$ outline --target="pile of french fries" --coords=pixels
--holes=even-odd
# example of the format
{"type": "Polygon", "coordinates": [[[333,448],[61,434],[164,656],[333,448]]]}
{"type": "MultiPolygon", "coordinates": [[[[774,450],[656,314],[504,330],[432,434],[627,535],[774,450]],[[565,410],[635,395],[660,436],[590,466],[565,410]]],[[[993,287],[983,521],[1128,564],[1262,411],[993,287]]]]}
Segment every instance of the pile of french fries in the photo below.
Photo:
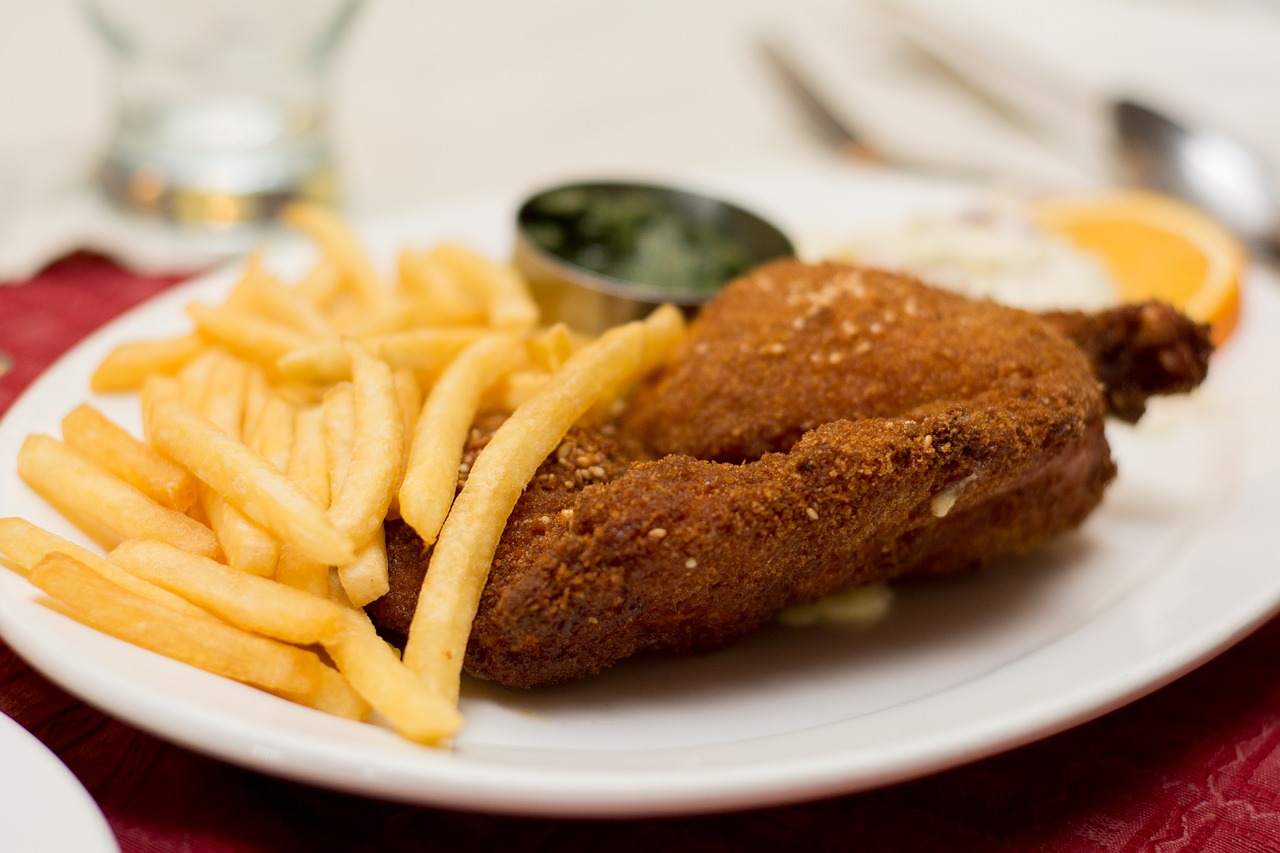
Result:
{"type": "Polygon", "coordinates": [[[478,602],[506,519],[535,471],[576,421],[608,411],[639,378],[668,358],[684,329],[681,314],[670,306],[588,341],[559,325],[541,327],[536,304],[516,271],[454,244],[400,251],[394,281],[385,282],[345,222],[324,208],[289,208],[285,219],[316,244],[316,261],[298,281],[285,282],[254,255],[223,304],[190,303],[193,332],[178,338],[127,343],[110,352],[91,378],[93,392],[139,394],[143,429],[138,438],[86,403],[76,407],[61,422],[61,437],[31,434],[19,452],[21,478],[103,550],[101,554],[17,518],[0,519],[0,560],[45,593],[40,602],[106,634],[305,705],[353,719],[373,719],[422,744],[446,745],[462,724],[458,703],[462,661],[478,602]],[[389,589],[383,521],[398,514],[434,547],[404,654],[378,636],[362,608],[389,589]],[[494,409],[511,413],[471,466],[461,493],[456,489],[465,441],[478,412],[494,409]]]}

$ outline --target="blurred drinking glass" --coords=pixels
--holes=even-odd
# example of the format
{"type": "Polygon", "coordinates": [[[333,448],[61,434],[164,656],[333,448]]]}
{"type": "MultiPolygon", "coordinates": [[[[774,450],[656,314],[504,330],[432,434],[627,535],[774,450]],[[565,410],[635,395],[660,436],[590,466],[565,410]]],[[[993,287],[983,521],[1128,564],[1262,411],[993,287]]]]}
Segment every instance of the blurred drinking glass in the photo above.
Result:
{"type": "Polygon", "coordinates": [[[102,171],[102,187],[108,199],[127,211],[195,229],[226,230],[259,224],[272,218],[282,204],[294,199],[330,201],[334,184],[326,124],[328,79],[333,57],[361,2],[356,0],[83,0],[90,18],[116,58],[116,121],[102,171]]]}

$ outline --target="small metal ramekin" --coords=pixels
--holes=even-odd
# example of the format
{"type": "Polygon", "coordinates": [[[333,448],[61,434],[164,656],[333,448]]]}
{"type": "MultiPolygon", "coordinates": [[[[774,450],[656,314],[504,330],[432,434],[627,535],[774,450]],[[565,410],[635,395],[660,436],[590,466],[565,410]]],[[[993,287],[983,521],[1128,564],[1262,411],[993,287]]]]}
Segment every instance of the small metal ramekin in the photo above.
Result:
{"type": "Polygon", "coordinates": [[[795,249],[789,238],[778,228],[760,216],[734,204],[707,196],[666,186],[615,181],[596,181],[558,185],[533,194],[519,208],[516,219],[515,263],[524,274],[547,322],[563,322],[575,329],[594,334],[612,326],[645,316],[660,304],[672,303],[692,312],[715,293],[709,289],[685,290],[637,283],[604,275],[572,262],[539,243],[529,227],[533,223],[540,201],[551,194],[570,190],[607,196],[642,194],[657,197],[673,211],[736,241],[746,250],[752,265],[780,257],[795,255],[795,249]]]}

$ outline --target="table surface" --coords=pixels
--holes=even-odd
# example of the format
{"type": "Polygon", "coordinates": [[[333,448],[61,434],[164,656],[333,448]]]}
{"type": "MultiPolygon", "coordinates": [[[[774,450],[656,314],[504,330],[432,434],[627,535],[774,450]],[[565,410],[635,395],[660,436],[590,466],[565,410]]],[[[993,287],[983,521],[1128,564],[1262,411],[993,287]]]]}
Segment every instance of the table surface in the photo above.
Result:
{"type": "MultiPolygon", "coordinates": [[[[585,821],[510,818],[384,803],[278,780],[212,760],[156,739],[87,706],[31,669],[0,640],[0,708],[46,743],[75,773],[100,805],[124,850],[277,851],[298,849],[391,850],[491,847],[638,850],[677,845],[682,849],[730,849],[798,844],[824,849],[987,851],[1109,851],[1152,850],[1259,851],[1280,849],[1280,622],[1278,617],[1211,662],[1142,700],[1057,736],[974,764],[889,788],[825,801],[727,814],[653,820],[585,821]]],[[[76,254],[19,287],[0,287],[0,347],[15,356],[15,370],[0,379],[0,413],[62,352],[108,319],[175,283],[173,278],[141,278],[97,257],[76,254]]]]}

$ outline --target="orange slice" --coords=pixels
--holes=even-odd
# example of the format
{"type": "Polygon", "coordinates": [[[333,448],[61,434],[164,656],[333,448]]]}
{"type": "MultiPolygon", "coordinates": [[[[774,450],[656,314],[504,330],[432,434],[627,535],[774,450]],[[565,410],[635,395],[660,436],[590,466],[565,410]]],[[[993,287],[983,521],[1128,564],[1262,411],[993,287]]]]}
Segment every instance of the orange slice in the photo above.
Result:
{"type": "Polygon", "coordinates": [[[1248,259],[1241,242],[1220,223],[1195,208],[1170,197],[1146,191],[1122,190],[1092,194],[1049,197],[1032,204],[1033,217],[1045,228],[1064,237],[1080,249],[1097,255],[1107,267],[1125,301],[1160,299],[1169,302],[1195,320],[1210,324],[1213,343],[1221,344],[1233,330],[1238,319],[1240,280],[1248,259]]]}

